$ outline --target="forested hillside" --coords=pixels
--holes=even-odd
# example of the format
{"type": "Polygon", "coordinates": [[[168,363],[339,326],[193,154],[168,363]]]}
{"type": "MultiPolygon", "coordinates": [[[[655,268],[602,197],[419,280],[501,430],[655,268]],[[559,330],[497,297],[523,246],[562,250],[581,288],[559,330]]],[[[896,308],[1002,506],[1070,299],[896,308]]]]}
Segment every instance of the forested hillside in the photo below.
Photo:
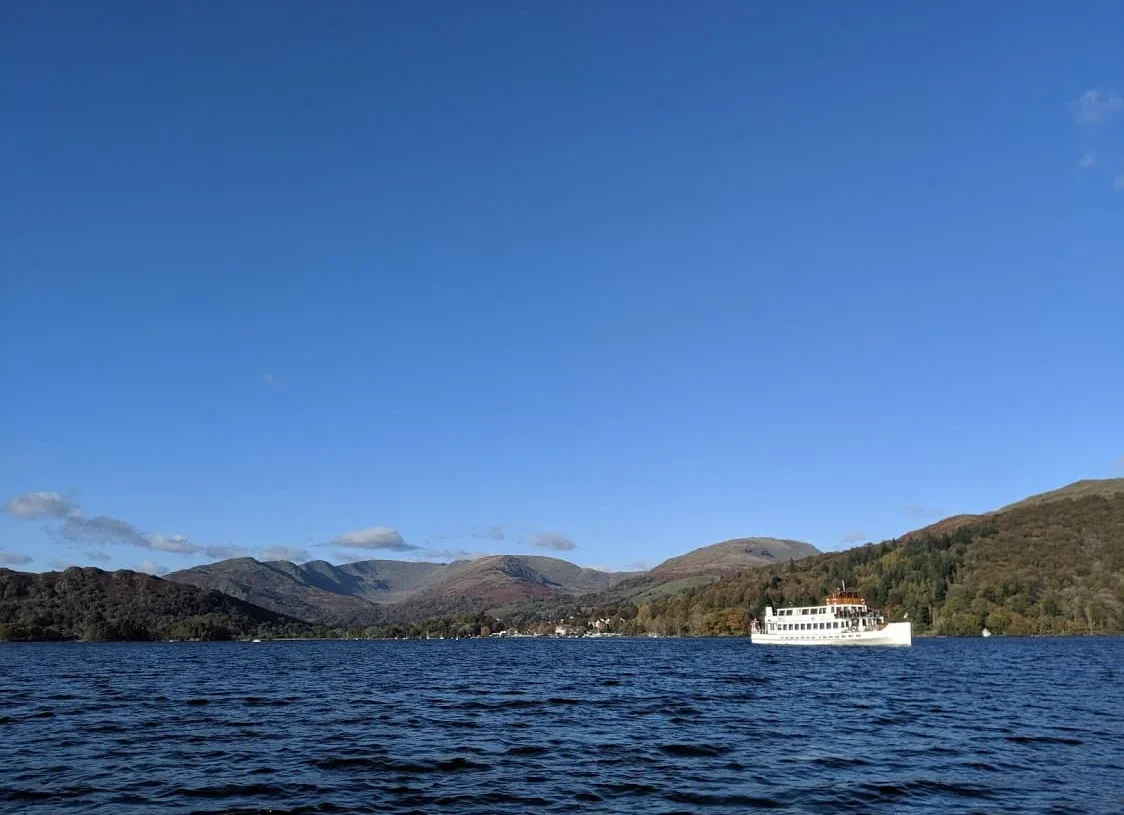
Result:
{"type": "Polygon", "coordinates": [[[871,605],[884,609],[891,619],[911,619],[915,632],[977,636],[985,626],[998,634],[1124,633],[1124,492],[1021,505],[980,519],[947,533],[914,535],[897,540],[791,562],[784,566],[750,570],[701,587],[639,604],[630,626],[631,630],[692,634],[744,634],[752,617],[761,614],[766,605],[815,604],[842,582],[861,591],[871,605]]]}
{"type": "Polygon", "coordinates": [[[70,640],[225,639],[254,636],[307,636],[314,633],[308,625],[213,591],[177,584],[132,571],[105,572],[97,568],[75,568],[35,575],[0,568],[0,640],[70,640]]]}

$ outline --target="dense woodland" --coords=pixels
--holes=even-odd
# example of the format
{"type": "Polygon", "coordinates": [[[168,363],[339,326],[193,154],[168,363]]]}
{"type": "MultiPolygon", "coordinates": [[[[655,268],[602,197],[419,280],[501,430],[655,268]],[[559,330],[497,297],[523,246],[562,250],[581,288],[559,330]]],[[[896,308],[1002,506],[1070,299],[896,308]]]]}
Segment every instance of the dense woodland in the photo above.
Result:
{"type": "Polygon", "coordinates": [[[467,598],[401,607],[379,624],[347,628],[304,623],[215,592],[128,572],[107,573],[87,568],[34,576],[0,569],[0,639],[201,639],[303,637],[465,637],[508,631],[550,634],[559,623],[579,633],[597,619],[603,631],[635,635],[734,636],[747,634],[751,620],[767,606],[814,604],[845,582],[893,620],[910,619],[917,634],[979,635],[984,627],[999,635],[1124,633],[1124,492],[1020,504],[999,513],[940,525],[941,532],[918,533],[895,540],[737,573],[716,580],[661,583],[650,578],[631,579],[603,592],[578,598],[549,598],[481,613],[467,598]]]}
{"type": "Polygon", "coordinates": [[[623,617],[619,629],[625,632],[714,636],[747,634],[751,618],[762,614],[766,605],[813,605],[842,583],[859,590],[871,605],[884,610],[891,620],[910,619],[917,634],[978,635],[985,626],[994,633],[1015,635],[1124,633],[1124,493],[1018,507],[940,534],[922,534],[792,562],[782,566],[750,570],[680,592],[630,602],[626,593],[615,602],[596,602],[583,608],[554,611],[596,617],[623,617]]]}
{"type": "Polygon", "coordinates": [[[144,574],[128,571],[107,572],[94,568],[71,568],[64,571],[32,574],[0,569],[0,640],[152,640],[185,639],[220,640],[235,638],[274,636],[308,636],[318,632],[311,626],[215,592],[172,583],[144,574]]]}

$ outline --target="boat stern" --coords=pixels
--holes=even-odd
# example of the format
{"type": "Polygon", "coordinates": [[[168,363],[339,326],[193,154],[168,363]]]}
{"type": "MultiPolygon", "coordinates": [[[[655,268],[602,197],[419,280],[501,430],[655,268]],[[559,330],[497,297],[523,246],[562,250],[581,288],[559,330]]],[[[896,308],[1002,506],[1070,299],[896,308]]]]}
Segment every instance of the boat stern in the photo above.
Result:
{"type": "Polygon", "coordinates": [[[912,642],[912,624],[908,621],[902,622],[888,623],[880,633],[888,645],[911,646],[912,642]]]}

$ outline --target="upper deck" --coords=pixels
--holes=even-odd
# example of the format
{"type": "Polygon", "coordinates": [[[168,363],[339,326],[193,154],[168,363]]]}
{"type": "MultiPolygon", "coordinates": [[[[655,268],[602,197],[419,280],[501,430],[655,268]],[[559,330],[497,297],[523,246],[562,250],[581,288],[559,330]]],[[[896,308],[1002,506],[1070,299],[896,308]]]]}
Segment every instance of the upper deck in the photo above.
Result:
{"type": "Polygon", "coordinates": [[[864,615],[870,613],[864,598],[854,592],[837,590],[827,597],[824,604],[816,606],[787,608],[775,610],[771,607],[765,607],[765,619],[780,617],[798,617],[818,619],[831,619],[864,615]]]}

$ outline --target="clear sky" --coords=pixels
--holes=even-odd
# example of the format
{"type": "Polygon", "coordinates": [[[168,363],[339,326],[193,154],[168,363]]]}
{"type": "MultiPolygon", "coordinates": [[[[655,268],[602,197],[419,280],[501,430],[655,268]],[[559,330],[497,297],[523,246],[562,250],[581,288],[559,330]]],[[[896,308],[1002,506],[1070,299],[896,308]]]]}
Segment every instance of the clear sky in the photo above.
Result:
{"type": "Polygon", "coordinates": [[[0,563],[37,571],[68,564],[172,570],[235,553],[302,558],[453,557],[482,552],[534,552],[612,568],[648,563],[732,536],[765,535],[805,540],[827,550],[890,537],[953,513],[985,510],[1080,478],[1124,475],[1124,7],[1120,2],[752,2],[398,3],[354,2],[3,2],[0,23],[0,503],[0,563]]]}

